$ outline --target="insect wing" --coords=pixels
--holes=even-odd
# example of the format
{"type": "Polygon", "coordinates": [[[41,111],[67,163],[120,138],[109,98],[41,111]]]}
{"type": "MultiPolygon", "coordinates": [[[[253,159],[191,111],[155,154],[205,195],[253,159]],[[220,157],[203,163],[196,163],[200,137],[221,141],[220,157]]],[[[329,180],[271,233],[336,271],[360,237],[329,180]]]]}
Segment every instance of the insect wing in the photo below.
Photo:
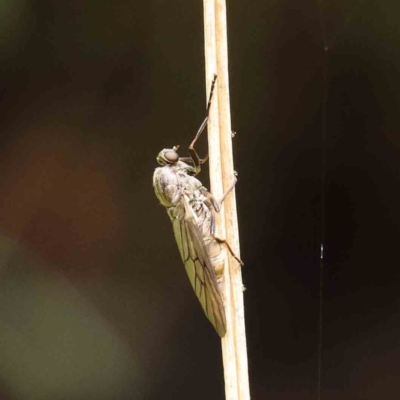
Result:
{"type": "Polygon", "coordinates": [[[226,332],[226,322],[225,313],[220,292],[213,267],[206,251],[203,239],[199,228],[196,222],[196,218],[194,212],[183,195],[182,199],[175,209],[172,218],[173,229],[176,241],[187,273],[192,286],[198,298],[207,317],[222,338],[226,332]]]}

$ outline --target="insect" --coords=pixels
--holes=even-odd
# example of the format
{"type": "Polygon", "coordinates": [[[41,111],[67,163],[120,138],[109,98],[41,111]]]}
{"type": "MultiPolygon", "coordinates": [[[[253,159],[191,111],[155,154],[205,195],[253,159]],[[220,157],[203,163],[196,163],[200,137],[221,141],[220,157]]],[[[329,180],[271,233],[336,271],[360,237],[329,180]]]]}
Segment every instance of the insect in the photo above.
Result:
{"type": "Polygon", "coordinates": [[[223,201],[236,184],[236,173],[232,185],[219,202],[217,201],[195,176],[201,171],[201,165],[207,161],[208,156],[201,160],[193,147],[206,126],[216,80],[215,74],[212,84],[206,111],[206,116],[189,148],[190,157],[179,157],[177,151],[180,146],[175,146],[171,149],[164,149],[157,155],[157,162],[162,166],[155,169],[153,177],[153,184],[155,193],[161,204],[165,206],[172,223],[174,234],[188,277],[206,315],[219,335],[223,337],[226,332],[226,319],[222,296],[219,286],[222,282],[222,277],[226,247],[241,264],[243,264],[234,254],[226,241],[220,239],[215,236],[215,212],[219,212],[223,201]]]}

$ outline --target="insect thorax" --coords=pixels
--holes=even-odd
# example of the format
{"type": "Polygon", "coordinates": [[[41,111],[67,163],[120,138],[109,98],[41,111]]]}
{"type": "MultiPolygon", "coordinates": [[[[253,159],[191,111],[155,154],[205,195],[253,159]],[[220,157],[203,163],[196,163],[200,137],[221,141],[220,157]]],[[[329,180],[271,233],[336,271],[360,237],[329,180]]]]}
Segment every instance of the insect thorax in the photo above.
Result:
{"type": "Polygon", "coordinates": [[[168,208],[177,205],[184,194],[188,197],[190,202],[200,200],[201,195],[200,192],[202,185],[200,181],[194,177],[187,174],[192,170],[192,167],[182,162],[177,163],[172,165],[166,165],[162,167],[156,168],[153,177],[153,183],[156,195],[162,205],[168,208]]]}

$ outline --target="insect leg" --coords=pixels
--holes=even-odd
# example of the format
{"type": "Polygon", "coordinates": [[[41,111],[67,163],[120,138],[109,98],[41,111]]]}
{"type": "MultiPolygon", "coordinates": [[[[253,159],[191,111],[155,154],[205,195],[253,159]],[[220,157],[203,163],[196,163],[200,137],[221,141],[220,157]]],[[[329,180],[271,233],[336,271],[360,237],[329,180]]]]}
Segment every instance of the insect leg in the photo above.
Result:
{"type": "Polygon", "coordinates": [[[212,82],[210,91],[209,98],[206,109],[206,116],[203,122],[197,132],[195,137],[191,143],[189,147],[189,148],[193,148],[196,142],[203,131],[207,123],[209,115],[209,111],[211,106],[213,94],[217,77],[217,75],[215,74],[212,82]]]}
{"type": "Polygon", "coordinates": [[[238,263],[242,266],[244,265],[243,261],[236,255],[227,241],[216,236],[215,233],[215,212],[220,212],[221,206],[227,195],[232,191],[235,186],[237,182],[237,174],[235,170],[234,175],[234,181],[230,188],[227,191],[219,202],[215,199],[213,195],[204,188],[201,189],[201,193],[207,198],[204,202],[210,211],[210,232],[212,237],[219,243],[224,243],[227,247],[232,256],[236,259],[238,263]]]}
{"type": "MultiPolygon", "coordinates": [[[[179,157],[180,161],[182,161],[186,163],[193,163],[193,159],[190,157],[179,157]]],[[[208,155],[206,155],[203,159],[199,159],[199,161],[200,165],[204,164],[208,159],[208,155]]]]}
{"type": "Polygon", "coordinates": [[[213,238],[219,243],[221,243],[225,244],[231,254],[236,261],[242,266],[244,265],[243,261],[237,256],[229,244],[225,239],[218,238],[218,237],[214,235],[216,234],[212,234],[213,238]]]}
{"type": "Polygon", "coordinates": [[[199,190],[205,197],[204,204],[206,205],[210,212],[210,231],[211,235],[214,235],[215,231],[215,212],[219,212],[220,208],[218,203],[214,197],[207,189],[203,187],[199,190]]]}
{"type": "Polygon", "coordinates": [[[207,189],[203,188],[200,190],[202,194],[206,197],[205,203],[209,209],[211,214],[211,234],[214,235],[215,231],[215,212],[220,212],[221,207],[223,202],[227,196],[233,189],[235,186],[237,182],[237,177],[236,179],[237,174],[235,170],[234,172],[234,181],[227,191],[222,197],[220,201],[217,201],[214,197],[207,189]]]}
{"type": "Polygon", "coordinates": [[[209,111],[211,106],[212,99],[215,86],[216,78],[217,80],[217,75],[214,75],[210,91],[209,98],[207,105],[206,112],[206,116],[203,122],[197,132],[194,138],[189,147],[189,150],[190,156],[194,165],[196,169],[198,169],[197,173],[200,172],[200,165],[207,161],[208,157],[208,154],[204,159],[200,159],[197,153],[194,148],[194,146],[199,137],[204,130],[207,124],[209,115],[209,111]]]}
{"type": "MultiPolygon", "coordinates": [[[[219,209],[221,208],[223,202],[227,196],[233,189],[235,186],[237,182],[237,173],[238,172],[234,171],[234,181],[227,191],[226,192],[222,197],[218,203],[219,209]]],[[[219,210],[218,211],[219,213],[219,210]]]]}
{"type": "MultiPolygon", "coordinates": [[[[224,243],[228,249],[231,254],[240,265],[243,266],[244,264],[242,260],[237,256],[229,244],[229,242],[216,236],[215,233],[215,229],[214,227],[214,232],[210,232],[215,240],[220,243],[224,243]]],[[[223,202],[227,196],[233,189],[235,186],[237,182],[237,173],[238,172],[234,171],[234,181],[218,203],[218,207],[214,207],[217,212],[219,212],[223,202]]]]}

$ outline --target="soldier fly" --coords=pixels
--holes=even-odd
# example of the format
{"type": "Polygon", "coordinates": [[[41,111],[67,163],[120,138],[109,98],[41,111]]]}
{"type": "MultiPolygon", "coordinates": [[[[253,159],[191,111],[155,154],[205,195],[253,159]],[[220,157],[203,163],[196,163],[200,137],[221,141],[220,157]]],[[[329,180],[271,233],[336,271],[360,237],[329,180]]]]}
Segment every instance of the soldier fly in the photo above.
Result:
{"type": "Polygon", "coordinates": [[[215,74],[212,84],[206,111],[206,116],[189,148],[190,157],[179,157],[177,151],[180,146],[175,146],[171,149],[164,149],[157,155],[157,162],[161,167],[156,168],[153,177],[153,184],[156,195],[161,204],[165,207],[173,225],[174,234],[188,277],[206,315],[219,335],[223,337],[226,332],[226,319],[222,296],[219,284],[222,284],[222,277],[226,247],[241,264],[243,264],[233,253],[227,242],[215,237],[215,212],[219,212],[223,201],[236,184],[236,172],[234,178],[234,183],[218,202],[195,176],[201,171],[201,165],[207,161],[208,156],[201,160],[193,146],[206,127],[216,80],[215,74]]]}

